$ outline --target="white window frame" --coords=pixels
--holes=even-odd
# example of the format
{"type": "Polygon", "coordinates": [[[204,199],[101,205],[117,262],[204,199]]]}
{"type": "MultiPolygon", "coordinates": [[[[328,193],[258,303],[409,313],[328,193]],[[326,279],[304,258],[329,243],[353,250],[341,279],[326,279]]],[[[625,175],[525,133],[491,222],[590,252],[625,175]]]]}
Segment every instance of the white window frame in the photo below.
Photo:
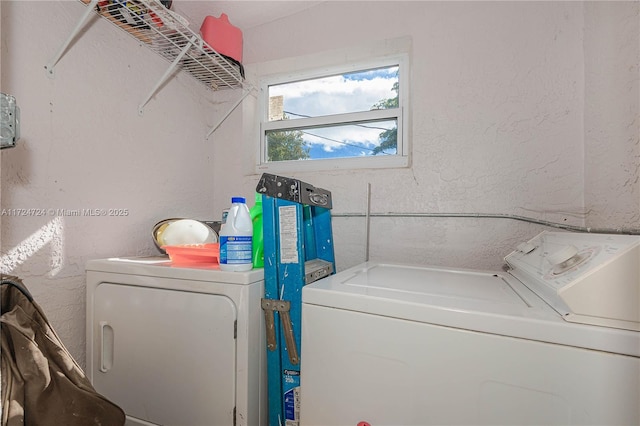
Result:
{"type": "Polygon", "coordinates": [[[409,57],[406,52],[343,64],[321,67],[315,69],[284,73],[263,77],[260,81],[259,105],[260,131],[256,170],[259,174],[266,171],[275,172],[315,171],[342,169],[391,168],[409,167],[408,123],[409,87],[409,57]],[[399,66],[399,108],[347,113],[307,118],[298,118],[290,120],[268,121],[269,86],[305,80],[393,66],[399,66]],[[266,132],[273,130],[305,129],[328,125],[355,124],[373,120],[380,121],[397,119],[397,154],[361,157],[267,162],[266,153],[266,132]]]}

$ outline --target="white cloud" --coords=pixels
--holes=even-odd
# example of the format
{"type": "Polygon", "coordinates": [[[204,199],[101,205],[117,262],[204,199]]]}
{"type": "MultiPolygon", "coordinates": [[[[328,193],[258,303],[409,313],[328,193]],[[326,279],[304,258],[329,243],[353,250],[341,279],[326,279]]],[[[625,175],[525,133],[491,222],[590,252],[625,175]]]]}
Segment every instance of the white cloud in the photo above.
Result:
{"type": "Polygon", "coordinates": [[[396,123],[393,121],[384,121],[386,122],[373,123],[358,125],[353,125],[339,126],[305,130],[303,137],[305,141],[314,144],[322,144],[325,151],[331,151],[337,148],[341,148],[347,144],[351,144],[371,149],[379,143],[379,134],[386,129],[395,127],[396,123]]]}
{"type": "Polygon", "coordinates": [[[348,80],[341,76],[337,76],[316,80],[310,80],[284,85],[270,87],[270,96],[284,96],[284,110],[297,114],[313,116],[369,110],[378,101],[394,97],[396,93],[392,90],[394,79],[377,77],[369,80],[348,80]]]}
{"type": "MultiPolygon", "coordinates": [[[[377,70],[368,74],[362,73],[362,78],[357,78],[355,74],[347,78],[341,75],[312,80],[303,81],[270,87],[269,96],[283,96],[285,113],[292,119],[308,116],[312,117],[326,115],[370,110],[379,101],[395,97],[397,93],[391,89],[397,80],[395,71],[377,70]]],[[[344,146],[345,142],[372,147],[378,143],[380,133],[385,129],[395,127],[395,122],[388,122],[363,125],[336,126],[331,128],[311,129],[305,132],[304,139],[310,143],[322,145],[324,150],[329,152],[337,148],[344,146]]],[[[363,150],[362,155],[367,155],[363,150]]]]}

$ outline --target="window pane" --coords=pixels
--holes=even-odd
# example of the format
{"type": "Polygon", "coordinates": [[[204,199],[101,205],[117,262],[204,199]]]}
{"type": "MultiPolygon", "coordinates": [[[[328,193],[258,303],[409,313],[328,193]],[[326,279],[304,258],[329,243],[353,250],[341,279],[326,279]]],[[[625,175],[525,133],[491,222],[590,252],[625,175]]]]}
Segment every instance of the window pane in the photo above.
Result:
{"type": "Polygon", "coordinates": [[[374,121],[355,124],[326,126],[300,129],[266,131],[266,162],[298,160],[348,158],[374,156],[397,155],[397,120],[374,121]]]}
{"type": "Polygon", "coordinates": [[[269,121],[304,118],[391,108],[398,108],[398,65],[349,73],[270,86],[268,90],[269,104],[269,121]]]}

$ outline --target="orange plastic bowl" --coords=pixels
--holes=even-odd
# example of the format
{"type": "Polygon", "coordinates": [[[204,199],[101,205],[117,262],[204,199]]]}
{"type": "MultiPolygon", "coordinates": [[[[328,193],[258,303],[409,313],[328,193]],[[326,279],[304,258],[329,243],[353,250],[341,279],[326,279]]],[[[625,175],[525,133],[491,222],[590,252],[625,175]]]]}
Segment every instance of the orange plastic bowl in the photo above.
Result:
{"type": "Polygon", "coordinates": [[[201,244],[166,246],[162,246],[170,258],[173,263],[187,264],[200,263],[219,263],[219,243],[212,243],[208,244],[201,244]]]}

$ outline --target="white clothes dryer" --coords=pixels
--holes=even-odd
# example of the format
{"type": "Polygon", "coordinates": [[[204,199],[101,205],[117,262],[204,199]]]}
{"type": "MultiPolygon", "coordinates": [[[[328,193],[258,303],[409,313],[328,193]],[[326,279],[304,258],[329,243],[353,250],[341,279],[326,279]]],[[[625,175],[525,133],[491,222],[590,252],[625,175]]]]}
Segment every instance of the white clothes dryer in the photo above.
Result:
{"type": "Polygon", "coordinates": [[[301,425],[403,426],[408,425],[640,425],[640,236],[578,234],[562,232],[543,232],[506,257],[507,271],[496,272],[368,262],[303,287],[301,366],[301,425]]]}
{"type": "Polygon", "coordinates": [[[96,390],[122,407],[127,416],[127,425],[178,425],[182,426],[235,425],[253,426],[267,424],[267,415],[264,322],[260,304],[264,289],[263,270],[257,269],[247,272],[222,272],[217,265],[175,266],[165,257],[151,258],[119,258],[88,261],[87,266],[87,373],[96,390]]]}

